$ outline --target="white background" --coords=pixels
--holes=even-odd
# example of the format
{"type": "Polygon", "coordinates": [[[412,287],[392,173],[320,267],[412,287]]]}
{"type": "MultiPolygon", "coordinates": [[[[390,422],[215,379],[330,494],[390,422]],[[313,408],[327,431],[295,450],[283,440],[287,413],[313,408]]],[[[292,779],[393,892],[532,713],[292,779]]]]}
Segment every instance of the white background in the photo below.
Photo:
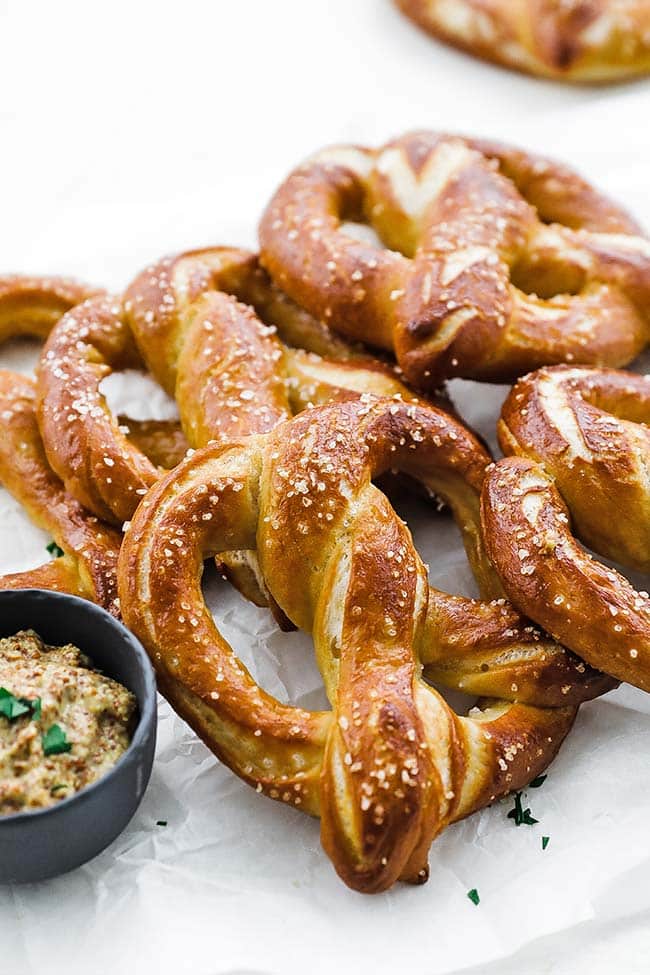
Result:
{"type": "MultiPolygon", "coordinates": [[[[402,19],[387,0],[282,0],[80,3],[0,0],[0,168],[3,190],[0,271],[65,272],[120,290],[148,260],[187,246],[230,243],[254,246],[256,221],[274,186],[301,157],[330,141],[378,142],[411,127],[428,127],[503,137],[571,160],[650,223],[648,189],[650,88],[647,82],[604,90],[571,89],[501,71],[439,46],[402,19]]],[[[527,838],[494,809],[455,829],[432,850],[432,880],[427,887],[364,900],[341,889],[319,849],[316,825],[250,793],[206,754],[163,708],[161,757],[143,808],[127,833],[94,864],[59,882],[0,894],[0,948],[21,971],[94,972],[136,970],[214,975],[289,972],[335,966],[340,971],[387,971],[410,964],[421,972],[527,973],[646,972],[650,941],[650,899],[646,893],[650,847],[650,720],[644,696],[627,690],[582,711],[575,733],[535,802],[554,835],[542,867],[527,838]],[[476,910],[463,895],[472,885],[482,888],[482,903],[476,910]],[[157,817],[171,821],[165,836],[150,827],[157,817]]],[[[285,647],[260,616],[254,618],[231,603],[228,634],[239,645],[260,640],[265,686],[312,704],[313,671],[295,685],[285,655],[299,669],[302,644],[285,647]]],[[[5,496],[0,513],[1,571],[41,561],[43,541],[5,496]]],[[[480,388],[460,395],[470,418],[490,432],[499,393],[480,388]]],[[[450,586],[466,584],[451,547],[437,578],[450,586]]],[[[0,355],[0,364],[23,362],[23,350],[13,346],[0,355]]]]}

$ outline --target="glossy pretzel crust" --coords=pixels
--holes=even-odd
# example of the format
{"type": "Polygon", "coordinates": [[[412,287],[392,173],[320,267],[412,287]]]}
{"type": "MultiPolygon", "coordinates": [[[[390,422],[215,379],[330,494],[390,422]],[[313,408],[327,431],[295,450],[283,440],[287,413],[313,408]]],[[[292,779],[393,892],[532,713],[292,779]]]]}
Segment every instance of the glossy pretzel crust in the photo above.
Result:
{"type": "Polygon", "coordinates": [[[593,83],[615,81],[650,72],[650,8],[645,0],[396,0],[397,6],[417,24],[438,38],[479,57],[531,74],[565,81],[593,83]]]}
{"type": "Polygon", "coordinates": [[[516,150],[455,136],[416,131],[375,150],[352,146],[334,146],[321,151],[293,172],[276,192],[260,223],[261,260],[279,286],[316,317],[344,335],[393,352],[408,381],[419,388],[435,387],[448,375],[505,382],[539,366],[564,361],[616,366],[629,362],[646,344],[650,319],[650,246],[632,220],[566,168],[516,150]],[[349,221],[369,222],[384,244],[379,246],[350,233],[349,221]]]}
{"type": "Polygon", "coordinates": [[[478,494],[489,458],[475,438],[459,423],[437,408],[366,396],[305,412],[267,434],[199,450],[155,486],[138,509],[127,532],[119,561],[119,587],[125,621],[145,644],[156,667],[162,692],[218,756],[259,791],[321,817],[322,840],[340,876],[353,888],[366,892],[383,891],[399,878],[423,881],[430,842],[446,825],[528,781],[551,761],[574,719],[576,703],[613,685],[547,640],[498,599],[485,603],[442,595],[428,588],[426,573],[406,527],[371,480],[387,470],[401,470],[447,500],[462,531],[470,558],[484,593],[499,587],[483,551],[478,526],[478,494]],[[233,549],[255,549],[271,595],[293,623],[311,633],[333,712],[313,713],[278,702],[258,687],[219,633],[202,599],[200,584],[204,558],[233,549]],[[444,674],[447,649],[454,655],[447,683],[504,699],[483,701],[468,717],[459,717],[421,677],[423,663],[444,674]],[[485,626],[483,646],[470,638],[485,626]]]}

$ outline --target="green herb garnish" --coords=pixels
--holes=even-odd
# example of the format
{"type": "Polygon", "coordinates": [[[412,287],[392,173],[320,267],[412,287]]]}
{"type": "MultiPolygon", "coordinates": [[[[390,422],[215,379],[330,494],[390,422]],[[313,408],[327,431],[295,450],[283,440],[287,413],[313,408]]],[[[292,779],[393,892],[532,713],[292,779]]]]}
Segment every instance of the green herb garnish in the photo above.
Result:
{"type": "Polygon", "coordinates": [[[64,783],[59,783],[52,786],[50,791],[52,795],[53,794],[58,791],[60,791],[63,789],[67,789],[68,786],[64,783]]]}
{"type": "Polygon", "coordinates": [[[10,721],[12,721],[30,711],[30,702],[25,699],[19,698],[13,695],[10,691],[3,687],[0,687],[0,713],[10,721]]]}
{"type": "Polygon", "coordinates": [[[542,850],[546,850],[550,840],[550,836],[542,836],[542,850]]]}
{"type": "Polygon", "coordinates": [[[546,780],[548,775],[544,774],[539,776],[538,776],[532,780],[529,784],[529,788],[537,788],[541,787],[546,780]]]}
{"type": "Polygon", "coordinates": [[[41,713],[41,697],[32,699],[17,697],[4,687],[0,687],[0,714],[12,721],[21,716],[31,711],[34,720],[39,720],[41,713]]]}
{"type": "Polygon", "coordinates": [[[43,751],[46,756],[68,752],[71,750],[72,745],[67,739],[65,731],[56,723],[51,725],[42,737],[42,741],[43,751]]]}
{"type": "Polygon", "coordinates": [[[168,821],[164,820],[159,820],[155,822],[157,826],[165,827],[168,825],[168,821]]]}
{"type": "Polygon", "coordinates": [[[514,808],[507,813],[508,817],[514,820],[516,826],[519,826],[523,824],[532,825],[539,823],[537,819],[533,818],[529,808],[523,810],[522,801],[522,792],[516,792],[514,798],[514,808]]]}
{"type": "Polygon", "coordinates": [[[51,554],[58,558],[64,556],[64,551],[59,547],[55,541],[51,541],[46,547],[46,550],[51,554]]]}
{"type": "Polygon", "coordinates": [[[467,896],[472,902],[476,907],[480,902],[480,897],[476,888],[473,888],[467,892],[467,896]]]}

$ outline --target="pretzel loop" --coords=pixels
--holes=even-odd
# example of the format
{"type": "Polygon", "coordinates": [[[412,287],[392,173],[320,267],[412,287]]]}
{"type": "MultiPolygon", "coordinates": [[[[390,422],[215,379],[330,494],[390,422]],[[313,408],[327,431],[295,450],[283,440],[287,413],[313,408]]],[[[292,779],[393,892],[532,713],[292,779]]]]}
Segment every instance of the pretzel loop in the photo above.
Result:
{"type": "Polygon", "coordinates": [[[650,417],[650,384],[646,377],[616,371],[558,366],[541,370],[523,378],[511,392],[504,405],[499,425],[499,439],[504,452],[513,456],[499,462],[486,478],[482,501],[486,546],[508,595],[518,607],[592,665],[644,689],[650,689],[650,648],[648,644],[650,605],[646,592],[638,592],[619,573],[598,563],[578,546],[571,533],[570,517],[577,535],[595,551],[646,573],[650,568],[649,504],[647,469],[650,440],[646,424],[650,417]]]}

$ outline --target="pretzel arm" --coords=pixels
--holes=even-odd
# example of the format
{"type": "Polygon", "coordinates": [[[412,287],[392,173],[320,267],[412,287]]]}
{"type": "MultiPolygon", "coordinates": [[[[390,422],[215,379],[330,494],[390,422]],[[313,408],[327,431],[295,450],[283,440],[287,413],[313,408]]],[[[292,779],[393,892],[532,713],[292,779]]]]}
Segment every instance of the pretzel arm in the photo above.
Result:
{"type": "Polygon", "coordinates": [[[482,511],[488,553],[498,571],[508,595],[515,605],[594,667],[650,691],[650,601],[646,595],[638,592],[619,573],[600,564],[578,546],[570,532],[568,511],[552,481],[541,466],[522,458],[505,458],[488,473],[482,497],[482,511]]]}
{"type": "Polygon", "coordinates": [[[499,697],[540,707],[562,707],[576,705],[600,695],[616,686],[616,681],[591,668],[531,624],[530,620],[516,612],[503,598],[483,603],[431,589],[421,655],[425,676],[432,682],[481,696],[499,697]]]}
{"type": "Polygon", "coordinates": [[[71,279],[56,276],[48,277],[40,277],[21,275],[0,276],[0,343],[14,336],[29,336],[41,339],[45,339],[62,315],[76,305],[90,298],[103,293],[100,289],[93,288],[71,279]]]}
{"type": "Polygon", "coordinates": [[[129,330],[122,320],[119,302],[114,298],[101,298],[82,304],[63,317],[46,342],[38,368],[39,394],[39,424],[49,461],[70,492],[87,508],[111,523],[119,525],[128,520],[140,499],[159,476],[159,472],[143,453],[131,444],[120,428],[117,417],[112,414],[100,389],[101,381],[112,371],[142,365],[129,330]]]}
{"type": "Polygon", "coordinates": [[[126,534],[119,565],[125,593],[124,611],[126,624],[148,645],[160,648],[153,659],[162,677],[162,685],[181,714],[218,756],[242,777],[275,797],[287,794],[285,800],[317,813],[321,750],[330,718],[324,714],[314,714],[280,704],[259,688],[218,632],[202,598],[200,584],[204,560],[225,551],[254,548],[257,516],[256,475],[259,459],[254,449],[248,454],[237,446],[226,447],[208,447],[182,463],[153,488],[138,509],[126,534]],[[181,644],[192,646],[191,654],[177,652],[181,644]],[[188,512],[192,515],[189,530],[185,520],[188,512]]]}
{"type": "Polygon", "coordinates": [[[116,595],[116,562],[121,540],[119,534],[90,515],[67,492],[47,463],[35,418],[36,398],[35,384],[27,378],[5,371],[0,371],[0,413],[2,417],[3,435],[0,439],[0,479],[5,488],[23,505],[34,522],[52,535],[56,543],[64,552],[64,557],[30,572],[10,575],[6,580],[8,589],[23,585],[36,585],[75,593],[98,602],[116,615],[118,610],[116,595]]]}

